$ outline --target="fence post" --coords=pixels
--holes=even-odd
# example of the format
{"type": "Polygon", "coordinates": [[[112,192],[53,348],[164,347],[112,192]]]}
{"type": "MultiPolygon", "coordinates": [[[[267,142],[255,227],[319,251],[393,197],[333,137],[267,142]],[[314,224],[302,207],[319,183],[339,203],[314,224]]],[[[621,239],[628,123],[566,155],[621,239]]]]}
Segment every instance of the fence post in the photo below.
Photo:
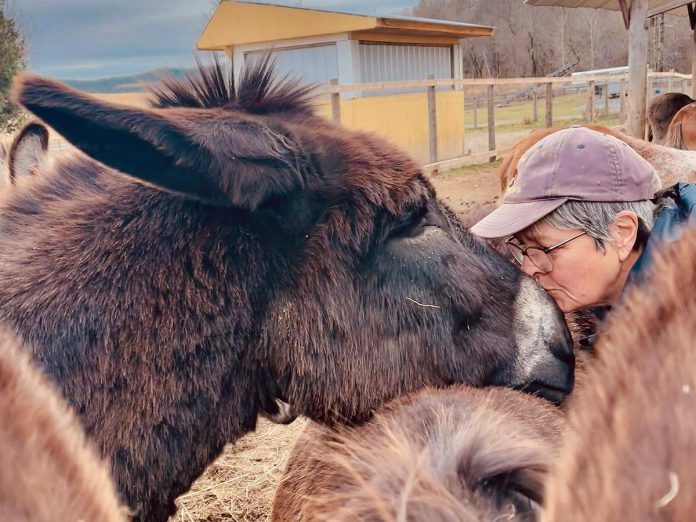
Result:
{"type": "Polygon", "coordinates": [[[604,82],[603,90],[603,94],[604,108],[603,113],[605,117],[609,117],[609,82],[608,80],[604,82]]]}
{"type": "Polygon", "coordinates": [[[546,103],[546,113],[545,117],[546,121],[546,127],[550,129],[553,125],[553,118],[552,114],[553,104],[553,84],[549,81],[546,85],[546,91],[545,95],[546,103]]]}
{"type": "Polygon", "coordinates": [[[478,105],[478,96],[474,97],[473,114],[473,119],[474,129],[478,129],[477,113],[478,105]]]}
{"type": "Polygon", "coordinates": [[[591,124],[594,120],[594,81],[588,81],[587,94],[586,119],[591,124]]]}
{"type": "MultiPolygon", "coordinates": [[[[488,103],[488,131],[489,151],[495,151],[496,147],[495,133],[494,96],[494,84],[487,85],[488,103]]],[[[494,155],[489,156],[489,162],[493,162],[496,158],[496,154],[492,154],[494,155]]]]}
{"type": "Polygon", "coordinates": [[[467,154],[466,145],[466,87],[462,87],[462,107],[463,111],[462,128],[462,156],[465,156],[467,154]]]}
{"type": "Polygon", "coordinates": [[[621,78],[620,83],[620,116],[623,123],[625,123],[625,109],[626,87],[626,82],[625,78],[621,78]]]}
{"type": "Polygon", "coordinates": [[[434,80],[434,75],[430,74],[426,78],[433,83],[427,86],[428,112],[429,140],[430,163],[437,163],[438,159],[437,140],[437,122],[436,99],[436,94],[434,80]]]}
{"type": "MultiPolygon", "coordinates": [[[[340,93],[331,93],[331,97],[332,117],[335,122],[340,123],[341,121],[340,95],[340,93]]],[[[338,85],[338,79],[330,79],[329,83],[332,87],[338,85]]]]}
{"type": "Polygon", "coordinates": [[[535,85],[534,84],[532,93],[533,101],[533,121],[535,124],[538,120],[538,102],[537,85],[535,85]]]}

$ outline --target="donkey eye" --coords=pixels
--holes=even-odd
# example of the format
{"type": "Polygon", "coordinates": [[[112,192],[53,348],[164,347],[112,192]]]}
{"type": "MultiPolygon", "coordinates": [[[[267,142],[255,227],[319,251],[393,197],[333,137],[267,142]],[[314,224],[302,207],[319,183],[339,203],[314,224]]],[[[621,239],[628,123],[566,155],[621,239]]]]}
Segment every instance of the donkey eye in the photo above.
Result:
{"type": "Polygon", "coordinates": [[[397,223],[391,228],[387,239],[394,239],[414,237],[420,233],[425,226],[428,226],[428,215],[429,213],[427,207],[423,207],[401,221],[397,223]]]}

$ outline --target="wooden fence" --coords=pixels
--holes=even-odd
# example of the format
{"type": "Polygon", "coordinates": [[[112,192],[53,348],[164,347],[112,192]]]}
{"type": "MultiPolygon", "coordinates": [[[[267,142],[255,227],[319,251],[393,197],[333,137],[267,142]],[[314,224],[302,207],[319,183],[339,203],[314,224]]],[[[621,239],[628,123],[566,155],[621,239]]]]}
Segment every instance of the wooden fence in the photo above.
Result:
{"type": "MultiPolygon", "coordinates": [[[[558,122],[554,117],[554,98],[574,91],[576,94],[585,91],[586,103],[582,119],[587,122],[593,122],[599,116],[607,116],[609,112],[610,85],[620,84],[619,105],[618,115],[622,123],[625,119],[627,75],[604,75],[600,76],[484,79],[442,80],[429,76],[427,80],[340,85],[335,79],[321,89],[321,93],[329,97],[331,108],[330,114],[334,120],[341,121],[342,104],[368,93],[372,95],[384,91],[407,90],[425,92],[427,101],[428,161],[423,168],[428,173],[455,168],[464,164],[484,160],[493,161],[504,152],[496,146],[496,109],[514,94],[510,89],[522,87],[528,91],[527,101],[533,101],[533,121],[538,121],[540,100],[545,100],[545,127],[551,127],[558,122]],[[474,128],[478,128],[478,109],[487,108],[488,150],[464,156],[465,147],[462,147],[462,156],[443,159],[439,155],[437,96],[444,91],[455,91],[461,94],[461,107],[465,110],[473,110],[474,128]],[[603,104],[600,115],[595,109],[595,86],[600,87],[603,104]]],[[[674,91],[689,92],[691,76],[674,72],[648,74],[648,104],[658,88],[663,92],[674,91]]],[[[464,136],[465,130],[461,129],[464,136]]]]}

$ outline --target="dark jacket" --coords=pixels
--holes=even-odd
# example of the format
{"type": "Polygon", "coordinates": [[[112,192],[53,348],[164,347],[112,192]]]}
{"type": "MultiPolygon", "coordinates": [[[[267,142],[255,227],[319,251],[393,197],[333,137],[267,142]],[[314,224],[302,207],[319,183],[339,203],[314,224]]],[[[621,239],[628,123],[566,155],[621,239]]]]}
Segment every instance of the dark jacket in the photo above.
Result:
{"type": "MultiPolygon", "coordinates": [[[[684,225],[696,226],[696,183],[678,183],[659,192],[654,199],[658,206],[658,213],[643,252],[632,268],[627,281],[625,288],[642,283],[648,273],[654,257],[664,246],[678,240],[683,231],[684,225]]],[[[611,307],[597,307],[591,310],[598,322],[603,321],[611,307]]],[[[580,339],[580,344],[588,347],[594,344],[597,335],[596,333],[580,339]]]]}

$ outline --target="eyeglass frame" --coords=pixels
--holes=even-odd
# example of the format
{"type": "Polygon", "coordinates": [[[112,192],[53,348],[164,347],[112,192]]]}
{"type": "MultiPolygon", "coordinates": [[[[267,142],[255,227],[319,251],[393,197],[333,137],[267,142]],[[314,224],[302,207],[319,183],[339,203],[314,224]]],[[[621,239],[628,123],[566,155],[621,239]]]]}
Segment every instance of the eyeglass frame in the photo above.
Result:
{"type": "Polygon", "coordinates": [[[530,246],[513,242],[518,240],[514,235],[509,237],[505,241],[506,246],[515,261],[521,266],[525,257],[525,255],[534,266],[545,273],[550,273],[553,269],[553,262],[548,255],[548,253],[563,246],[580,237],[587,234],[586,230],[581,232],[581,233],[548,247],[530,246]],[[527,253],[527,251],[532,249],[540,251],[546,255],[551,264],[551,268],[547,270],[537,265],[527,253]],[[519,259],[515,256],[516,252],[521,253],[521,258],[519,259]]]}

